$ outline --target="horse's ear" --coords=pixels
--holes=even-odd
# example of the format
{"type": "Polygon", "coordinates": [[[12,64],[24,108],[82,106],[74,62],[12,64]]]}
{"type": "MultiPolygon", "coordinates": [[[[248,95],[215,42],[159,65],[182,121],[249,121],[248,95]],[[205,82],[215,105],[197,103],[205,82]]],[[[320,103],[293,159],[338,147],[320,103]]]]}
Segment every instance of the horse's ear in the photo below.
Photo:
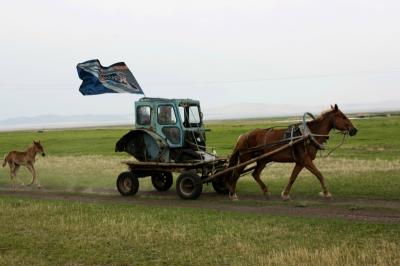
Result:
{"type": "Polygon", "coordinates": [[[332,111],[334,108],[331,104],[330,106],[332,111]]]}
{"type": "Polygon", "coordinates": [[[340,110],[339,109],[337,104],[336,103],[334,107],[335,111],[336,111],[340,110]]]}

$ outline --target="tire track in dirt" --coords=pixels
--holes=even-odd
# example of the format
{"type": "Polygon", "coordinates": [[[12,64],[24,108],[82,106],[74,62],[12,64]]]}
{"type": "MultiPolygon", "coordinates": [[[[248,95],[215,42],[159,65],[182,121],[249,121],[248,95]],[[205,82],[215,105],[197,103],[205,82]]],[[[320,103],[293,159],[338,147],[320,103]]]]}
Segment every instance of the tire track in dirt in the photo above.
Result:
{"type": "Polygon", "coordinates": [[[235,202],[228,201],[226,195],[218,195],[214,193],[203,193],[200,199],[192,201],[186,201],[179,199],[173,191],[161,193],[153,191],[145,192],[140,192],[134,197],[123,197],[114,192],[101,194],[93,193],[73,193],[61,191],[47,190],[30,190],[16,191],[0,190],[0,195],[24,198],[71,201],[87,203],[112,204],[130,204],[148,206],[191,208],[224,211],[231,211],[241,213],[247,213],[263,215],[269,215],[292,216],[314,218],[339,219],[347,220],[386,223],[400,223],[400,201],[394,200],[371,199],[357,198],[335,198],[329,201],[312,197],[304,197],[292,202],[287,203],[283,203],[279,197],[274,196],[267,199],[261,196],[250,195],[241,197],[241,201],[235,202]]]}

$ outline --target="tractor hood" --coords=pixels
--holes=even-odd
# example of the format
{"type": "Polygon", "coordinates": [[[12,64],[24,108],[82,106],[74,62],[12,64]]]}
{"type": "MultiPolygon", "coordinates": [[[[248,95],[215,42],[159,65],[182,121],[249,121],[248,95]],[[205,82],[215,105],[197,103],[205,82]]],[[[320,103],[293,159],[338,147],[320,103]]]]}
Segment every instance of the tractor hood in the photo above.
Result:
{"type": "Polygon", "coordinates": [[[143,129],[136,129],[132,130],[126,134],[116,143],[115,150],[117,152],[122,152],[124,151],[130,154],[140,161],[146,161],[165,162],[169,161],[169,149],[168,145],[165,140],[160,137],[160,136],[149,130],[143,129]]]}

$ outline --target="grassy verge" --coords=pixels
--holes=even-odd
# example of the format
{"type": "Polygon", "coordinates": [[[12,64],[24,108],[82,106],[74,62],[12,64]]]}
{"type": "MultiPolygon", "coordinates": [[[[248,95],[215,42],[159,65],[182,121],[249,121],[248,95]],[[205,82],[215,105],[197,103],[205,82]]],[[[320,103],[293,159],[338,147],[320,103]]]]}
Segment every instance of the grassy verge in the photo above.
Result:
{"type": "Polygon", "coordinates": [[[109,205],[52,201],[24,200],[0,196],[0,260],[3,265],[135,265],[253,265],[257,264],[270,265],[363,265],[367,264],[388,265],[398,265],[400,261],[400,225],[396,224],[391,225],[316,219],[273,217],[217,211],[132,206],[127,204],[109,205]]]}
{"type": "MultiPolygon", "coordinates": [[[[329,159],[318,159],[316,163],[324,174],[333,195],[347,197],[368,197],[386,199],[400,199],[400,160],[369,160],[329,158],[329,159]]],[[[114,190],[116,178],[119,173],[127,169],[120,161],[130,157],[100,156],[49,156],[44,158],[39,158],[37,165],[37,170],[41,183],[45,188],[72,191],[85,191],[114,190]]],[[[262,179],[269,187],[273,195],[279,195],[287,183],[293,166],[292,164],[273,164],[265,169],[262,175],[262,179]]],[[[303,170],[293,187],[292,196],[304,196],[317,195],[320,190],[320,186],[318,180],[306,170],[303,170]]],[[[240,179],[238,185],[238,194],[260,194],[261,190],[251,176],[245,176],[240,179]]],[[[10,181],[8,169],[0,169],[0,187],[6,188],[10,186],[10,181]]],[[[149,191],[153,190],[149,177],[140,180],[140,191],[149,191]]],[[[20,179],[26,184],[31,181],[30,173],[23,167],[19,173],[20,179]]],[[[214,191],[210,186],[205,186],[203,191],[214,191]]]]}

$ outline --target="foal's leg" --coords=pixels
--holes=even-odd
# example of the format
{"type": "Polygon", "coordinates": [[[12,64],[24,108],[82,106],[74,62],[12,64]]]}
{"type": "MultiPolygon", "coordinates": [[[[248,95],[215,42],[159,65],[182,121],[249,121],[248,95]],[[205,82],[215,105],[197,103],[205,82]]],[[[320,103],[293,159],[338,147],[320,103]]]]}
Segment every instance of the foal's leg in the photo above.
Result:
{"type": "Polygon", "coordinates": [[[14,177],[15,181],[19,180],[20,181],[22,186],[23,186],[25,185],[23,181],[19,179],[21,178],[17,177],[17,173],[20,167],[20,165],[15,165],[14,168],[14,177]]]}
{"type": "Polygon", "coordinates": [[[16,171],[15,170],[16,166],[11,162],[9,162],[10,172],[10,178],[12,183],[12,187],[14,192],[16,191],[15,184],[16,171]]]}
{"type": "Polygon", "coordinates": [[[282,193],[281,196],[283,200],[290,200],[290,196],[289,195],[291,188],[295,181],[299,173],[300,173],[304,166],[296,163],[296,164],[293,170],[289,181],[285,189],[282,193]]]}
{"type": "MultiPolygon", "coordinates": [[[[34,168],[33,164],[27,164],[27,167],[30,172],[31,172],[32,176],[32,182],[27,186],[30,186],[35,183],[36,183],[36,172],[34,168]]],[[[39,188],[41,187],[39,182],[37,182],[37,187],[39,188]]]]}
{"type": "Polygon", "coordinates": [[[267,160],[262,160],[264,161],[258,161],[255,169],[252,174],[253,177],[259,185],[265,196],[269,196],[269,193],[268,188],[261,179],[260,176],[262,171],[265,167],[268,162],[267,160]]]}
{"type": "Polygon", "coordinates": [[[321,195],[328,199],[329,199],[332,197],[330,192],[325,184],[324,177],[311,160],[307,160],[305,166],[307,169],[319,179],[321,185],[322,191],[320,194],[321,195]]]}

